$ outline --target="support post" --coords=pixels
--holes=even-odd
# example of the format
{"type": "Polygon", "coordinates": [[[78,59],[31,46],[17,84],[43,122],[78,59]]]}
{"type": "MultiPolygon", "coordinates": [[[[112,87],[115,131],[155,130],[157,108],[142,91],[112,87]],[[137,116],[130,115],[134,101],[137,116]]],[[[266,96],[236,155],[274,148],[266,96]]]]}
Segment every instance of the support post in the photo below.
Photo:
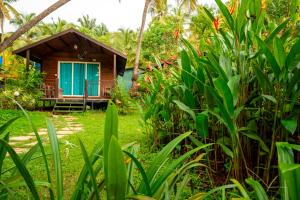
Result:
{"type": "Polygon", "coordinates": [[[113,68],[113,72],[114,78],[115,80],[117,75],[116,64],[116,54],[114,54],[113,68]]]}
{"type": "Polygon", "coordinates": [[[60,93],[59,84],[59,80],[57,77],[55,80],[55,94],[56,92],[55,96],[56,98],[60,98],[60,93]]]}
{"type": "Polygon", "coordinates": [[[30,51],[29,48],[26,52],[26,73],[25,71],[26,75],[26,79],[27,79],[29,75],[29,71],[30,59],[30,51]]]}

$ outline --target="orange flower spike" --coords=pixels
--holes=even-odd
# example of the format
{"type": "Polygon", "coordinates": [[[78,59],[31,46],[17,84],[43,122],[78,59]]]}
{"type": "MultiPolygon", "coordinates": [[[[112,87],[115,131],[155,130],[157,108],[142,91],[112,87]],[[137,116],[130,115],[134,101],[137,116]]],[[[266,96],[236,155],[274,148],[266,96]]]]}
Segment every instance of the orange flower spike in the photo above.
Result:
{"type": "Polygon", "coordinates": [[[179,38],[179,30],[178,29],[174,31],[174,36],[177,41],[179,38]]]}
{"type": "Polygon", "coordinates": [[[219,30],[220,26],[220,19],[219,18],[215,18],[214,22],[213,20],[214,27],[216,30],[217,32],[219,30]]]}
{"type": "Polygon", "coordinates": [[[147,65],[147,70],[150,71],[152,70],[152,68],[150,64],[147,65]]]}

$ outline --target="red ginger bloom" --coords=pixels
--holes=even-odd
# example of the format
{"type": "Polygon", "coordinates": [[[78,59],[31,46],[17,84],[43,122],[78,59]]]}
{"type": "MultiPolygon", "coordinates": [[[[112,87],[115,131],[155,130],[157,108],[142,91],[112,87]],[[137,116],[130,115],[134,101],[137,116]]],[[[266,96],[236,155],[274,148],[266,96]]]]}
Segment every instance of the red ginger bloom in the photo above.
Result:
{"type": "Polygon", "coordinates": [[[174,32],[174,36],[177,41],[179,38],[179,30],[177,28],[174,32]]]}
{"type": "Polygon", "coordinates": [[[218,31],[220,27],[220,19],[219,18],[215,18],[215,20],[213,22],[214,28],[218,31]]]}

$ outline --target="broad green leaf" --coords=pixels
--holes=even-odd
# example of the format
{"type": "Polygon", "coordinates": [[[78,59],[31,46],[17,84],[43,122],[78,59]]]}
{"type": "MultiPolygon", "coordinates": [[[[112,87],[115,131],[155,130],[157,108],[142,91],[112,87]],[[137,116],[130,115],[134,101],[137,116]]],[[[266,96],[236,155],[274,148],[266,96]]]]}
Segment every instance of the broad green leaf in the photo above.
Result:
{"type": "Polygon", "coordinates": [[[243,135],[244,135],[251,139],[258,141],[260,146],[265,152],[269,153],[270,151],[269,147],[268,147],[262,139],[255,133],[251,132],[252,133],[243,133],[243,135]]]}
{"type": "Polygon", "coordinates": [[[254,189],[256,197],[257,197],[257,200],[267,200],[269,199],[266,193],[266,192],[260,183],[252,178],[248,178],[245,180],[248,185],[249,185],[254,189]]]}
{"type": "Polygon", "coordinates": [[[126,195],[127,185],[127,176],[125,163],[122,150],[115,136],[112,136],[111,141],[109,146],[108,161],[108,176],[106,180],[107,198],[109,200],[125,199],[126,195]]]}
{"type": "Polygon", "coordinates": [[[253,66],[254,71],[255,73],[260,86],[263,92],[266,93],[271,92],[271,94],[274,94],[274,89],[270,82],[268,78],[259,67],[255,66],[253,66]]]}
{"type": "Polygon", "coordinates": [[[240,86],[239,81],[240,83],[240,77],[239,75],[235,75],[235,76],[229,78],[229,80],[227,84],[230,89],[231,93],[233,98],[234,106],[237,104],[239,96],[239,90],[240,86]]]}
{"type": "Polygon", "coordinates": [[[214,84],[219,94],[222,98],[225,105],[229,114],[232,116],[234,115],[234,104],[232,94],[230,89],[227,84],[223,79],[219,78],[217,78],[214,82],[214,84]]]}
{"type": "Polygon", "coordinates": [[[182,75],[182,79],[184,83],[185,83],[188,88],[192,88],[194,79],[193,79],[191,75],[192,71],[190,59],[186,51],[184,50],[182,50],[181,53],[181,57],[182,73],[181,71],[182,75]]]}
{"type": "Polygon", "coordinates": [[[233,158],[233,153],[231,149],[230,149],[225,145],[221,143],[217,143],[219,146],[220,144],[220,146],[226,155],[230,157],[231,158],[233,158]]]}
{"type": "Polygon", "coordinates": [[[280,77],[280,75],[281,71],[279,66],[274,56],[267,46],[260,38],[256,36],[257,41],[259,46],[264,54],[265,54],[266,57],[277,80],[279,81],[280,77]]]}
{"type": "Polygon", "coordinates": [[[190,115],[195,122],[196,118],[196,117],[194,112],[191,108],[187,106],[183,103],[177,100],[173,100],[174,103],[182,110],[188,113],[189,115],[190,113],[190,115]]]}
{"type": "Polygon", "coordinates": [[[109,146],[111,139],[112,136],[116,136],[114,137],[118,138],[118,117],[116,105],[109,101],[108,106],[106,112],[105,124],[104,133],[104,147],[103,151],[104,163],[104,169],[105,179],[107,178],[108,174],[108,152],[109,146]]]}
{"type": "Polygon", "coordinates": [[[286,64],[287,68],[291,70],[297,66],[298,64],[299,66],[300,60],[300,39],[298,39],[294,45],[293,45],[288,54],[286,60],[286,64]]]}
{"type": "MultiPolygon", "coordinates": [[[[7,153],[7,151],[5,147],[1,145],[0,148],[0,178],[1,178],[3,163],[7,153]]],[[[9,133],[8,133],[4,135],[3,142],[4,140],[7,144],[9,141],[9,133]]]]}
{"type": "Polygon", "coordinates": [[[273,41],[273,38],[276,37],[276,36],[280,31],[284,29],[289,21],[289,19],[286,20],[276,27],[268,37],[264,40],[266,44],[267,44],[272,41],[273,41]]]}
{"type": "Polygon", "coordinates": [[[85,163],[87,167],[88,172],[90,176],[91,181],[93,190],[95,191],[96,199],[99,200],[100,198],[100,194],[97,183],[96,179],[96,175],[94,173],[93,167],[88,157],[88,155],[85,147],[81,140],[79,138],[79,142],[82,155],[84,159],[85,163]]]}
{"type": "Polygon", "coordinates": [[[287,119],[283,119],[282,118],[281,123],[286,129],[287,130],[292,134],[294,134],[294,132],[295,132],[297,128],[297,124],[298,122],[296,118],[291,118],[287,119]]]}
{"type": "Polygon", "coordinates": [[[34,199],[40,199],[32,177],[31,176],[29,172],[23,164],[20,158],[17,154],[9,144],[2,140],[0,140],[1,147],[2,146],[3,146],[9,154],[12,160],[18,169],[18,170],[24,179],[34,199]]]}
{"type": "Polygon", "coordinates": [[[50,141],[52,152],[52,153],[54,160],[54,166],[56,177],[56,187],[57,193],[56,191],[57,197],[57,199],[62,200],[64,199],[63,190],[64,192],[63,185],[63,176],[61,163],[61,159],[60,154],[59,145],[56,133],[55,128],[52,122],[48,119],[47,120],[47,124],[48,134],[50,141]]]}
{"type": "Polygon", "coordinates": [[[196,124],[197,132],[200,137],[207,137],[208,135],[208,118],[207,113],[199,113],[198,115],[197,113],[196,120],[196,124]]]}
{"type": "Polygon", "coordinates": [[[286,55],[285,53],[283,44],[280,38],[276,37],[275,37],[273,42],[274,54],[275,57],[277,62],[281,69],[284,67],[286,59],[286,55]]]}

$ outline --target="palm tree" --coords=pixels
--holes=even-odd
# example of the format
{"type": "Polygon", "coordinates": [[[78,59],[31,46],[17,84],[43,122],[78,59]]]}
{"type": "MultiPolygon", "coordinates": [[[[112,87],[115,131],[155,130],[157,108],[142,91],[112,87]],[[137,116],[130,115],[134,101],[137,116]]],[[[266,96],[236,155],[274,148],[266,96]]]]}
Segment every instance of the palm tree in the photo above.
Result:
{"type": "Polygon", "coordinates": [[[107,27],[104,23],[99,24],[101,25],[96,25],[93,30],[96,37],[100,37],[107,34],[109,31],[107,27]]]}
{"type": "Polygon", "coordinates": [[[4,34],[4,23],[5,19],[10,20],[12,19],[12,16],[17,17],[18,17],[19,13],[16,10],[11,4],[12,3],[18,1],[16,0],[0,0],[0,29],[1,27],[0,41],[2,41],[2,34],[4,34]]]}
{"type": "MultiPolygon", "coordinates": [[[[67,3],[72,0],[59,0],[53,4],[38,15],[30,21],[21,27],[10,36],[4,41],[0,44],[0,52],[2,52],[14,41],[29,30],[43,19],[51,13],[67,3]]],[[[15,0],[11,0],[12,3],[15,0]]],[[[1,0],[0,0],[1,2],[3,1],[1,0]]]]}
{"type": "Polygon", "coordinates": [[[42,23],[41,27],[40,25],[41,32],[41,36],[45,37],[43,36],[53,35],[55,34],[63,31],[74,26],[74,25],[69,23],[65,20],[58,18],[59,19],[55,22],[52,18],[52,23],[42,23]]]}
{"type": "Polygon", "coordinates": [[[90,18],[90,16],[88,15],[83,15],[82,17],[77,20],[79,22],[80,26],[90,30],[95,28],[96,26],[96,19],[94,18],[90,18]]]}
{"type": "MultiPolygon", "coordinates": [[[[14,19],[10,20],[10,24],[14,25],[17,28],[19,28],[23,26],[30,21],[35,17],[36,17],[36,15],[35,13],[31,13],[29,14],[20,14],[19,17],[14,19]]],[[[28,31],[23,35],[22,39],[26,44],[31,42],[32,40],[38,36],[38,32],[37,27],[35,27],[28,31]]]]}

